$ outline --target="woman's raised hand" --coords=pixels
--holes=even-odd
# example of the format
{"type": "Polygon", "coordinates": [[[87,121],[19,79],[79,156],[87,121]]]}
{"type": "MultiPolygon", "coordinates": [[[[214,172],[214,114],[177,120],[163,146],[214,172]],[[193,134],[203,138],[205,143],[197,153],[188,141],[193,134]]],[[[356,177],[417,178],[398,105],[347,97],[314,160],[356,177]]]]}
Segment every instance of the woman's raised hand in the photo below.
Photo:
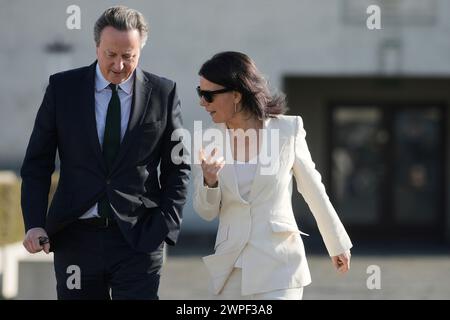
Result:
{"type": "Polygon", "coordinates": [[[201,162],[201,167],[203,172],[204,182],[207,186],[213,188],[218,186],[218,174],[225,164],[225,161],[223,157],[220,157],[216,159],[214,158],[217,153],[217,148],[214,148],[211,153],[207,158],[204,151],[202,147],[199,152],[199,158],[201,162]]]}

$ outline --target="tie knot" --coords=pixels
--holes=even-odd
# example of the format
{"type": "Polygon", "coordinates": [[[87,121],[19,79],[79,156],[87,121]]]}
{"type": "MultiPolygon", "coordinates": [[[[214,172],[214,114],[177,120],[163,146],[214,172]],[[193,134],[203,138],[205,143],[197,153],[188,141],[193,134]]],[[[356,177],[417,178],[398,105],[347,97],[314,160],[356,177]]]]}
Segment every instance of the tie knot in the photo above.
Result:
{"type": "Polygon", "coordinates": [[[114,93],[118,92],[117,91],[117,85],[116,85],[112,83],[110,83],[109,86],[113,92],[114,93]]]}

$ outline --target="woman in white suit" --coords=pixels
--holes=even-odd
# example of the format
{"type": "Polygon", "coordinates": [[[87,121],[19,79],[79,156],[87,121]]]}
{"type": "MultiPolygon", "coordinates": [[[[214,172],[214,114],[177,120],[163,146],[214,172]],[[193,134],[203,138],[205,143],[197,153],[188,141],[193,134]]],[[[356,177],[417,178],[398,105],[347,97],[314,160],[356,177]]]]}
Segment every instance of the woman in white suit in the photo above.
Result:
{"type": "Polygon", "coordinates": [[[248,56],[237,52],[221,52],[205,62],[199,71],[200,85],[197,89],[203,107],[211,115],[216,131],[222,134],[223,139],[211,153],[200,150],[199,155],[200,165],[194,166],[195,174],[194,208],[203,219],[211,220],[219,216],[219,224],[215,246],[215,253],[203,258],[212,280],[212,291],[217,299],[302,299],[303,287],[311,282],[302,239],[293,212],[291,202],[293,175],[300,191],[314,216],[332,262],[339,272],[345,272],[349,270],[351,242],[327,195],[319,173],[316,169],[307,146],[301,116],[283,116],[285,109],[284,96],[270,94],[267,83],[248,56]]]}

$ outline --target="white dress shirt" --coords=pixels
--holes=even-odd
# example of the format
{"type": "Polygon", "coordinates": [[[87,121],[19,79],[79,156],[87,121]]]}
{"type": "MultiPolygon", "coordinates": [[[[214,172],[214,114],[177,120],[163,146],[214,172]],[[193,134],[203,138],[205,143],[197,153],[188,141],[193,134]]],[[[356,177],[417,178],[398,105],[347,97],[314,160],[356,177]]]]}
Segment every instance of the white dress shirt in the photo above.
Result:
{"type": "MultiPolygon", "coordinates": [[[[95,86],[95,107],[96,125],[100,146],[102,146],[103,142],[108,105],[112,95],[112,91],[109,87],[110,82],[105,79],[97,63],[96,67],[95,86]]],[[[118,85],[118,93],[121,105],[121,141],[126,133],[130,115],[133,94],[134,76],[134,72],[128,79],[118,85]]],[[[80,219],[99,217],[98,212],[98,204],[96,204],[80,217],[80,219]]]]}

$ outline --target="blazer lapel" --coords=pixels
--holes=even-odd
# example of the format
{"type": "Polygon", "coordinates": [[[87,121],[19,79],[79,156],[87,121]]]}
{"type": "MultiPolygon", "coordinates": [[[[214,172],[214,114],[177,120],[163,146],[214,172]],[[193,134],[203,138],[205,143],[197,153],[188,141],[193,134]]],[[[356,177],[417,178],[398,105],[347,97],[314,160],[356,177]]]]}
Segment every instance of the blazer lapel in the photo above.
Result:
{"type": "Polygon", "coordinates": [[[136,137],[143,119],[143,115],[145,114],[152,89],[150,83],[140,68],[136,68],[134,85],[133,100],[131,108],[130,117],[126,131],[120,147],[119,153],[114,162],[112,169],[113,172],[122,159],[126,154],[127,150],[131,143],[136,137]]]}
{"type": "Polygon", "coordinates": [[[221,179],[223,184],[227,186],[235,195],[238,198],[244,201],[241,197],[239,191],[235,172],[233,162],[233,153],[232,153],[230,137],[225,124],[221,123],[219,126],[222,133],[222,136],[224,140],[222,145],[225,161],[225,165],[219,173],[221,179]]]}
{"type": "Polygon", "coordinates": [[[273,188],[273,176],[279,173],[280,165],[282,161],[280,157],[284,154],[283,150],[288,139],[282,135],[282,130],[279,128],[274,128],[273,121],[268,117],[264,122],[262,140],[260,153],[259,151],[257,166],[248,201],[251,202],[267,188],[273,188]],[[278,135],[272,135],[272,130],[278,130],[278,135]]]}
{"type": "Polygon", "coordinates": [[[256,195],[260,193],[262,189],[264,189],[265,185],[264,181],[264,177],[261,173],[261,155],[266,151],[268,143],[268,139],[267,134],[270,134],[269,131],[268,125],[270,121],[270,118],[267,118],[263,124],[263,128],[262,141],[258,155],[258,159],[257,166],[255,173],[255,177],[254,177],[250,192],[249,198],[249,202],[252,202],[256,195]]]}
{"type": "Polygon", "coordinates": [[[261,149],[258,155],[258,161],[254,179],[253,180],[248,201],[243,200],[240,194],[236,174],[233,163],[233,156],[230,137],[225,124],[221,124],[219,125],[225,139],[224,144],[224,156],[226,161],[225,165],[219,174],[223,184],[227,186],[238,199],[245,203],[250,203],[262,192],[268,187],[273,187],[273,180],[271,176],[278,173],[280,164],[283,160],[279,158],[288,140],[283,134],[281,128],[273,128],[273,123],[269,117],[264,122],[261,149]],[[272,137],[271,132],[272,129],[279,129],[278,134],[272,137]],[[262,163],[263,159],[266,162],[271,161],[271,163],[262,163]],[[269,166],[273,165],[273,171],[269,166]]]}
{"type": "Polygon", "coordinates": [[[82,118],[85,119],[86,131],[88,135],[88,140],[92,147],[95,155],[101,166],[105,174],[107,172],[106,164],[102,154],[101,147],[99,140],[96,122],[95,107],[95,79],[96,61],[91,66],[90,64],[88,71],[84,80],[81,84],[80,97],[80,106],[82,114],[82,118]]]}

